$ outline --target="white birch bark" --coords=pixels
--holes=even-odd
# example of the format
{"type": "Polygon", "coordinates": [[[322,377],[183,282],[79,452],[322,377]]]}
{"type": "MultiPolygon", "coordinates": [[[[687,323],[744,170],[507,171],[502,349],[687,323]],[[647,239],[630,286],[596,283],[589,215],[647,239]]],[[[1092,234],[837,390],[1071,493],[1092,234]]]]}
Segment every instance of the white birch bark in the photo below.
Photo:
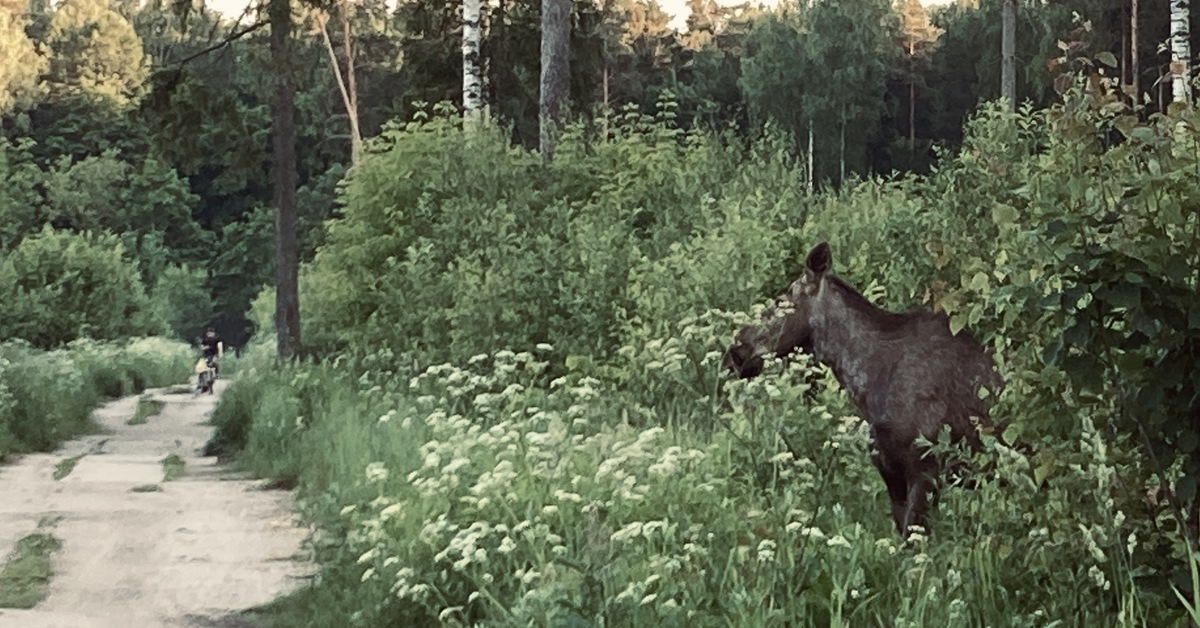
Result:
{"type": "Polygon", "coordinates": [[[478,111],[482,108],[482,82],[480,58],[481,20],[481,0],[463,0],[463,29],[462,50],[463,66],[462,70],[463,98],[463,110],[468,114],[478,111]]]}
{"type": "Polygon", "coordinates": [[[1191,58],[1189,17],[1190,13],[1190,0],[1170,0],[1170,38],[1172,85],[1173,102],[1190,103],[1192,99],[1190,80],[1190,62],[1191,58]]]}

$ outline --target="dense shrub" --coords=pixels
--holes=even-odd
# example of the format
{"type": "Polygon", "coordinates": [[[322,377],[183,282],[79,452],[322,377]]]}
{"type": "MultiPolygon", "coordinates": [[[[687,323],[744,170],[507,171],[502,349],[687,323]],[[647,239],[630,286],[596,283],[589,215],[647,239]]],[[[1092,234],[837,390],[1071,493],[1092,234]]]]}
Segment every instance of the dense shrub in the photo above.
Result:
{"type": "Polygon", "coordinates": [[[593,144],[580,131],[564,138],[553,167],[545,170],[536,156],[509,145],[507,135],[492,125],[462,129],[460,122],[438,118],[386,131],[343,190],[344,216],[331,222],[327,239],[307,274],[306,325],[319,338],[333,337],[361,353],[383,348],[429,361],[451,356],[461,361],[486,346],[529,346],[548,341],[568,353],[607,354],[619,347],[625,324],[635,319],[652,320],[703,303],[746,307],[763,288],[763,270],[772,284],[785,280],[786,270],[770,260],[788,225],[800,214],[796,172],[780,145],[762,142],[748,163],[745,148],[720,137],[685,133],[636,115],[618,125],[614,142],[593,144]],[[698,253],[712,254],[701,276],[690,270],[657,269],[661,259],[698,253]],[[693,236],[720,239],[679,248],[693,236]],[[636,288],[630,289],[629,273],[640,275],[636,288]]]}
{"type": "Polygon", "coordinates": [[[186,345],[157,338],[146,338],[119,343],[77,342],[64,349],[44,351],[19,342],[0,343],[0,460],[11,453],[52,450],[61,441],[94,429],[90,419],[91,410],[102,400],[141,392],[148,387],[159,387],[184,381],[189,375],[192,361],[191,351],[186,345]]]}
{"type": "Polygon", "coordinates": [[[309,272],[319,290],[309,312],[349,349],[333,364],[257,374],[233,385],[263,391],[241,416],[247,466],[300,482],[305,512],[323,530],[318,545],[327,567],[319,584],[278,606],[280,625],[571,625],[1172,625],[1184,622],[1200,581],[1192,567],[1197,510],[1200,325],[1200,190],[1195,113],[1182,109],[1141,122],[1097,81],[1044,114],[985,107],[970,124],[962,153],[946,156],[929,176],[848,184],[838,192],[800,197],[787,156],[766,139],[748,151],[642,120],[629,121],[610,141],[565,140],[555,166],[543,169],[499,140],[440,120],[393,132],[346,188],[346,210],[309,272]],[[887,308],[932,307],[948,312],[953,329],[970,328],[992,351],[1006,384],[992,411],[1011,447],[989,440],[969,489],[946,486],[928,532],[902,548],[890,528],[884,487],[869,463],[867,435],[828,373],[798,359],[751,381],[728,381],[720,369],[721,350],[754,307],[785,287],[810,245],[831,242],[837,272],[887,308]],[[447,362],[410,374],[411,357],[425,363],[442,354],[447,362]]]}
{"type": "Polygon", "coordinates": [[[162,326],[153,314],[136,266],[124,258],[123,249],[112,235],[81,235],[47,229],[34,236],[27,237],[0,261],[0,301],[5,304],[4,316],[0,318],[0,338],[19,338],[41,348],[53,348],[79,338],[113,339],[159,332],[162,326]]]}
{"type": "Polygon", "coordinates": [[[213,318],[212,298],[206,283],[206,274],[201,270],[185,266],[168,266],[160,276],[153,289],[151,297],[156,317],[164,322],[174,337],[191,343],[202,334],[213,318]]]}

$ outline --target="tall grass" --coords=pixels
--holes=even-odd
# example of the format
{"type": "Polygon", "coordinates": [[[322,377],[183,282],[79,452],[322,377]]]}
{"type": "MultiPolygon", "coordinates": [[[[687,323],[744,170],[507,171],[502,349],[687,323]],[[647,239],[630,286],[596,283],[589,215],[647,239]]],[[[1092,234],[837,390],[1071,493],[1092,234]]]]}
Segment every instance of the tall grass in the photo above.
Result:
{"type": "MultiPolygon", "coordinates": [[[[1057,622],[1141,626],[1178,617],[1171,601],[1140,578],[1143,548],[1110,498],[1126,456],[1083,421],[1079,440],[1056,449],[1054,476],[1037,476],[1024,457],[993,442],[986,459],[991,470],[972,490],[944,489],[929,533],[903,545],[892,529],[884,487],[869,462],[866,432],[823,371],[806,364],[775,365],[763,379],[722,384],[701,406],[715,406],[713,428],[700,427],[681,403],[666,409],[621,395],[624,379],[635,378],[650,387],[668,387],[677,373],[652,364],[619,376],[565,368],[550,352],[496,352],[462,367],[438,364],[406,382],[359,381],[352,368],[307,367],[246,371],[228,392],[258,390],[240,461],[257,473],[298,482],[301,509],[321,530],[313,539],[324,570],[314,586],[275,604],[266,617],[278,626],[565,625],[736,625],[1046,626],[1057,622]]],[[[718,369],[716,355],[702,366],[718,369]]]]}
{"type": "Polygon", "coordinates": [[[245,368],[218,409],[216,442],[254,471],[297,485],[325,569],[315,586],[273,607],[277,625],[930,626],[1178,625],[1189,617],[1179,593],[1197,590],[1184,510],[1195,508],[1196,438],[1190,423],[1200,384],[1179,374],[1194,371],[1196,330],[1181,327],[1196,312],[1197,229],[1194,137],[1173,145],[1194,119],[1157,119],[1111,151],[1094,143],[1095,130],[1112,126],[1112,107],[1078,93],[1073,104],[1046,114],[985,108],[972,124],[965,149],[927,178],[852,183],[837,193],[800,196],[786,151],[766,143],[746,152],[656,127],[578,154],[564,148],[552,172],[537,170],[498,139],[481,152],[450,123],[396,133],[378,161],[346,189],[347,210],[308,274],[312,318],[341,356],[327,363],[245,368]],[[720,369],[721,351],[752,305],[784,290],[804,251],[822,239],[832,244],[839,271],[874,301],[895,310],[919,306],[941,309],[991,349],[1007,386],[992,405],[993,417],[1029,455],[992,442],[974,463],[973,489],[945,486],[929,529],[902,546],[892,528],[883,484],[869,462],[867,433],[826,371],[796,361],[749,382],[727,382],[720,369]],[[407,373],[414,359],[451,361],[407,373]],[[1167,168],[1176,186],[1160,193],[1167,168]]]}
{"type": "Polygon", "coordinates": [[[0,343],[0,460],[13,453],[52,450],[62,441],[94,429],[90,416],[92,409],[104,400],[141,392],[144,388],[163,386],[184,381],[189,371],[191,350],[184,344],[157,338],[143,338],[120,343],[105,343],[78,341],[63,349],[46,352],[18,342],[0,343]]]}

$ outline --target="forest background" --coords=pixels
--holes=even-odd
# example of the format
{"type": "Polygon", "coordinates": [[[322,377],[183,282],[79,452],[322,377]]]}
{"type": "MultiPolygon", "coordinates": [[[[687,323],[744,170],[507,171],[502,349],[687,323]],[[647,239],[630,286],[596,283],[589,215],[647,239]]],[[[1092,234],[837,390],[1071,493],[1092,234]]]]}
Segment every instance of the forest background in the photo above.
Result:
{"type": "Polygon", "coordinates": [[[229,18],[197,3],[5,0],[0,6],[0,321],[0,453],[46,448],[85,425],[87,404],[155,382],[144,374],[187,365],[178,345],[129,338],[157,334],[187,341],[213,323],[233,347],[278,336],[285,363],[260,342],[217,409],[211,450],[298,491],[324,571],[314,586],[280,602],[267,619],[283,625],[575,624],[752,625],[1156,625],[1199,619],[1196,489],[1200,473],[1200,148],[1186,65],[1174,56],[1195,11],[1179,0],[963,1],[929,10],[915,1],[833,0],[760,9],[692,0],[683,32],[651,1],[570,2],[563,116],[543,125],[542,2],[507,0],[480,5],[478,117],[464,116],[463,5],[457,2],[272,3],[229,18]],[[1021,453],[991,442],[987,475],[970,491],[946,490],[928,536],[902,547],[891,532],[863,430],[826,372],[800,358],[750,382],[728,382],[718,363],[732,332],[794,277],[810,245],[831,242],[837,271],[887,308],[935,307],[985,342],[1008,384],[993,409],[1021,453]],[[291,250],[300,303],[278,309],[274,290],[291,250]],[[1016,100],[998,105],[1008,48],[1016,100]],[[73,400],[57,420],[40,419],[53,399],[73,400]],[[1013,8],[1014,45],[1003,46],[1006,7],[1013,8]]]}

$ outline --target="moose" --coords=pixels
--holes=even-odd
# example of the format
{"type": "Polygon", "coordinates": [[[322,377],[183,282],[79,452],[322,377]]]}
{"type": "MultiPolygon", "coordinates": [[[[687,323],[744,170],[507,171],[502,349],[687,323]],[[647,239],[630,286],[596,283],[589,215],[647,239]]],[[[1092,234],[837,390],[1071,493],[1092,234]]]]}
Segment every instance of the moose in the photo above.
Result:
{"type": "Polygon", "coordinates": [[[783,357],[798,349],[811,353],[817,361],[828,366],[870,429],[872,461],[885,482],[897,531],[907,539],[913,526],[925,527],[929,496],[936,490],[939,463],[918,446],[920,436],[934,443],[943,427],[948,425],[952,442],[966,441],[976,451],[982,446],[978,428],[992,425],[979,392],[984,388],[995,395],[1003,385],[986,350],[966,332],[952,333],[946,315],[925,310],[890,312],[874,305],[849,285],[831,273],[832,257],[829,244],[821,242],[808,254],[802,274],[757,323],[742,328],[724,355],[724,365],[740,377],[754,377],[762,372],[764,355],[783,357]]]}

